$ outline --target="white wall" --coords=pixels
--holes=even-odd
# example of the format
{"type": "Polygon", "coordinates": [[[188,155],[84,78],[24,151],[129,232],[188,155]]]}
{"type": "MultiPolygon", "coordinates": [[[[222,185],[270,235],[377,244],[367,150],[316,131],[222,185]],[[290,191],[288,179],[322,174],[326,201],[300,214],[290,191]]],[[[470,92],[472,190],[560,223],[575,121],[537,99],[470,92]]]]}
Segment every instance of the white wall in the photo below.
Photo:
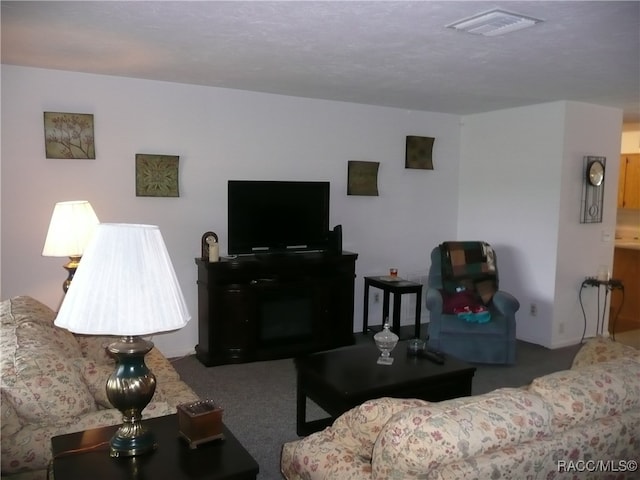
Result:
{"type": "MultiPolygon", "coordinates": [[[[602,231],[613,233],[618,163],[621,115],[620,111],[588,105],[558,102],[465,117],[178,84],[2,65],[1,250],[1,299],[27,293],[56,309],[62,299],[63,259],[40,256],[53,205],[61,200],[88,199],[103,222],[149,222],[160,226],[194,319],[182,331],[155,337],[154,341],[167,356],[190,353],[197,341],[196,258],[202,233],[212,229],[219,234],[224,255],[226,247],[226,183],[228,179],[283,179],[327,180],[331,182],[331,225],[344,225],[344,248],[358,253],[355,301],[354,332],[362,326],[362,276],[385,273],[390,266],[398,267],[402,276],[417,278],[427,271],[429,250],[446,239],[486,239],[497,248],[502,286],[517,296],[523,305],[518,317],[518,338],[554,348],[580,340],[583,322],[576,298],[583,277],[594,274],[600,264],[612,262],[613,243],[602,241],[602,231]],[[57,160],[45,158],[42,119],[44,110],[95,114],[97,160],[57,160]],[[137,198],[134,193],[135,153],[159,153],[180,155],[180,198],[137,198]],[[604,224],[578,224],[582,156],[588,154],[608,157],[604,224]],[[379,197],[346,196],[347,160],[380,161],[379,197]],[[405,135],[435,136],[433,171],[404,169],[405,135]],[[529,316],[529,303],[537,303],[538,316],[529,316]]],[[[592,289],[584,302],[594,330],[595,293],[592,289]]],[[[370,305],[370,323],[378,322],[380,306],[370,305]]],[[[406,325],[413,322],[411,308],[404,308],[406,325]]]]}
{"type": "Polygon", "coordinates": [[[533,343],[548,344],[548,336],[543,328],[521,320],[528,315],[528,304],[535,302],[538,309],[537,322],[551,320],[556,257],[557,222],[560,184],[560,158],[562,143],[564,115],[559,105],[554,108],[538,106],[504,110],[485,114],[464,117],[460,189],[459,237],[484,239],[495,247],[498,260],[501,288],[516,296],[522,305],[518,316],[518,336],[533,343]]]}
{"type": "MultiPolygon", "coordinates": [[[[428,251],[444,238],[456,238],[460,128],[458,116],[281,96],[223,89],[2,65],[2,184],[1,189],[2,255],[1,298],[28,293],[55,309],[61,301],[65,259],[40,256],[53,205],[60,200],[89,199],[102,222],[129,222],[159,224],[194,319],[181,331],[155,337],[154,341],[167,356],[190,353],[197,342],[197,317],[196,272],[194,257],[199,256],[200,236],[209,229],[219,233],[223,255],[226,249],[226,183],[228,179],[330,180],[331,184],[331,225],[343,224],[345,250],[358,252],[354,330],[362,329],[362,276],[385,273],[391,265],[399,268],[401,275],[421,274],[428,268],[428,251]],[[96,160],[60,160],[44,158],[43,111],[90,113],[95,115],[96,160]],[[134,161],[136,152],[180,155],[180,198],[141,198],[135,196],[134,161]],[[347,160],[380,161],[379,197],[346,196],[347,160]],[[405,135],[434,136],[434,171],[404,169],[405,135]]],[[[370,323],[377,322],[375,305],[371,313],[370,323]]]]}
{"type": "MultiPolygon", "coordinates": [[[[614,240],[615,236],[622,114],[620,110],[567,101],[566,107],[565,138],[563,154],[558,246],[558,259],[556,270],[552,336],[550,344],[556,346],[572,344],[574,339],[580,338],[584,329],[584,318],[579,300],[580,284],[587,276],[596,276],[600,265],[605,266],[611,273],[613,266],[614,240]],[[579,224],[581,197],[585,175],[583,157],[591,155],[606,157],[603,216],[602,223],[579,224]]],[[[596,288],[590,287],[582,291],[582,299],[587,319],[586,336],[596,334],[597,320],[596,313],[598,308],[596,288]]],[[[605,312],[603,332],[608,332],[608,307],[605,312]]],[[[604,288],[601,292],[601,302],[604,302],[604,288]]]]}
{"type": "MultiPolygon", "coordinates": [[[[614,109],[571,102],[556,102],[463,117],[458,237],[486,239],[495,246],[499,264],[501,288],[515,295],[522,304],[517,316],[518,338],[552,348],[575,343],[582,337],[584,321],[578,302],[579,287],[586,276],[595,275],[599,264],[612,265],[615,205],[621,125],[621,112],[614,109]],[[586,225],[579,223],[584,154],[608,157],[603,223],[586,225]],[[537,314],[532,316],[529,309],[533,302],[537,307],[537,314]],[[602,232],[610,233],[610,239],[602,242],[602,232]]],[[[587,335],[596,332],[594,290],[584,293],[584,303],[588,318],[587,335]]]]}

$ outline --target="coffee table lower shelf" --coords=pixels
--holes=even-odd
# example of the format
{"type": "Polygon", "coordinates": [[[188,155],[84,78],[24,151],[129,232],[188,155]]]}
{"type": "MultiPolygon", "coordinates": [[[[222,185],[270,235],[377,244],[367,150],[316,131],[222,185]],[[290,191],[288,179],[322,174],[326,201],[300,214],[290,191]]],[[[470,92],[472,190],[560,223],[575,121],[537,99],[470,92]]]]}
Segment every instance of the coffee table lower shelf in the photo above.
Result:
{"type": "Polygon", "coordinates": [[[368,400],[381,397],[416,398],[431,401],[439,401],[472,395],[472,381],[476,368],[469,364],[451,357],[447,358],[444,365],[438,365],[426,359],[407,356],[407,341],[400,341],[392,353],[394,360],[392,365],[378,365],[376,362],[379,352],[374,344],[347,347],[297,358],[295,362],[297,373],[296,406],[296,420],[297,434],[303,436],[321,430],[329,425],[340,415],[350,409],[368,400]],[[307,398],[329,413],[330,417],[310,421],[306,420],[307,398]]]}

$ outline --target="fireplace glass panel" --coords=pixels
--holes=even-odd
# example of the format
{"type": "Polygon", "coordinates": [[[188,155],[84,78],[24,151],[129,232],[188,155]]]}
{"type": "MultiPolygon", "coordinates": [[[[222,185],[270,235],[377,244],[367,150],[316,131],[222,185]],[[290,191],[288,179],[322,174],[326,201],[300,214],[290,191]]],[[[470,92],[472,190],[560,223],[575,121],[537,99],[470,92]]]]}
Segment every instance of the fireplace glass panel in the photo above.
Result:
{"type": "Polygon", "coordinates": [[[312,295],[307,289],[293,290],[265,293],[260,302],[260,313],[259,330],[261,343],[279,342],[294,339],[299,339],[312,336],[312,295]]]}

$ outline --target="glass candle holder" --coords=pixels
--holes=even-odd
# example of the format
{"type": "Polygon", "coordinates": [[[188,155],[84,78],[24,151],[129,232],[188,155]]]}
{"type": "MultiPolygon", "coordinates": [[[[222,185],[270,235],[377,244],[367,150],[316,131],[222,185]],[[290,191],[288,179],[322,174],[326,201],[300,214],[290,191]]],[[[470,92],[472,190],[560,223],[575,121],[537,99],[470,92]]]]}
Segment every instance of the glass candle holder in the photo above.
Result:
{"type": "Polygon", "coordinates": [[[394,360],[390,355],[391,352],[397,344],[399,338],[395,333],[391,331],[387,320],[384,324],[382,330],[374,335],[374,340],[377,347],[381,352],[381,354],[377,361],[378,364],[383,365],[392,365],[394,360]]]}

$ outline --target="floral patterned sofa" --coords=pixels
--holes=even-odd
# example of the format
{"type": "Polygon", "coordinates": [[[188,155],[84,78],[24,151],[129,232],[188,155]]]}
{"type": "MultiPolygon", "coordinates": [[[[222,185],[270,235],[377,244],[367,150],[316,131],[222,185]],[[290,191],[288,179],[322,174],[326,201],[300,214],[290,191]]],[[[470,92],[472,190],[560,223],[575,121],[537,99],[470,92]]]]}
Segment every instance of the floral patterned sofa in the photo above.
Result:
{"type": "Polygon", "coordinates": [[[340,416],[330,428],[282,446],[281,471],[286,479],[426,479],[588,479],[593,478],[638,479],[640,473],[634,470],[634,460],[640,459],[640,351],[598,336],[587,342],[576,355],[571,369],[544,376],[521,388],[502,388],[486,394],[434,403],[418,400],[384,398],[368,401],[340,416]],[[609,471],[594,462],[609,462],[609,471]]]}
{"type": "MultiPolygon", "coordinates": [[[[114,371],[115,361],[106,353],[105,346],[114,341],[113,337],[79,336],[54,326],[55,313],[48,307],[28,296],[19,296],[0,303],[1,335],[1,460],[2,478],[45,480],[51,457],[50,440],[52,436],[121,423],[123,415],[109,404],[105,390],[107,377],[114,371]]],[[[195,393],[184,383],[166,358],[155,347],[146,357],[146,362],[157,378],[157,388],[151,403],[143,410],[143,417],[148,418],[175,413],[175,405],[199,399],[195,393]]]]}

